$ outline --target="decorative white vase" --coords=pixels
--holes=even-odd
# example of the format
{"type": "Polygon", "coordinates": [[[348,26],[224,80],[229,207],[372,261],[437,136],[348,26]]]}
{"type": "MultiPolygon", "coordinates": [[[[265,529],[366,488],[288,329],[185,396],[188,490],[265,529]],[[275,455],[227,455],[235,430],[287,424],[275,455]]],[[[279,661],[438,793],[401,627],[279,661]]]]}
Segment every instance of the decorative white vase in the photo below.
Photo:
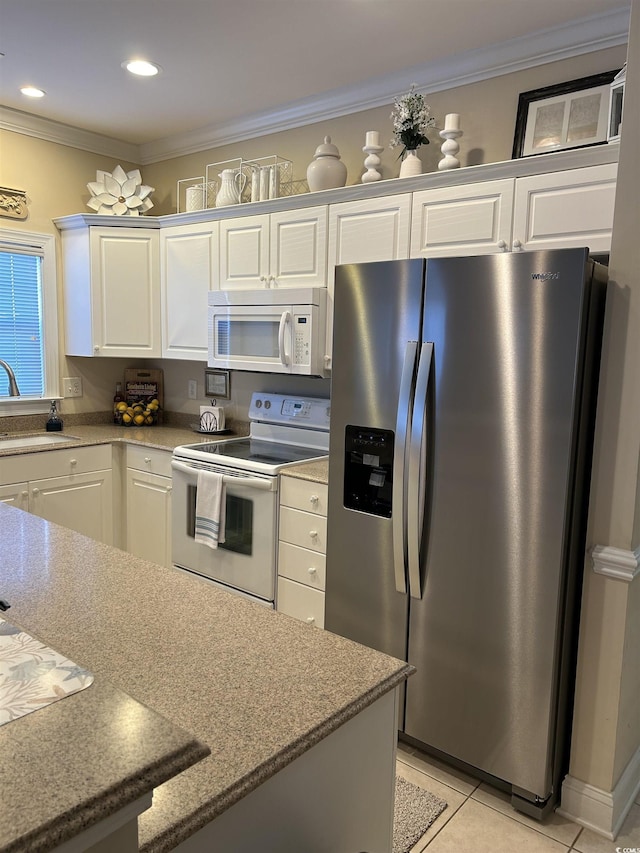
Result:
{"type": "Polygon", "coordinates": [[[422,174],[422,163],[419,157],[416,149],[408,149],[405,154],[401,163],[399,176],[400,178],[416,176],[422,174]]]}
{"type": "Polygon", "coordinates": [[[330,136],[324,136],[324,143],[317,147],[314,158],[307,168],[307,181],[310,192],[318,191],[345,186],[347,177],[347,167],[340,159],[339,149],[332,143],[330,136]]]}

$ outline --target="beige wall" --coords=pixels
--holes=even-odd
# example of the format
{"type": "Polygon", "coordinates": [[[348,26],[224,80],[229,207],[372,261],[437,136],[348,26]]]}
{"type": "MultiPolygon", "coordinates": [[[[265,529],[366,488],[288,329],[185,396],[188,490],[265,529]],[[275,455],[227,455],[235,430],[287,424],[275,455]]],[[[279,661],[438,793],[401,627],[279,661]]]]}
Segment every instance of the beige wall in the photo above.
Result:
{"type": "MultiPolygon", "coordinates": [[[[640,545],[639,503],[640,407],[640,244],[637,233],[640,220],[640,167],[637,159],[640,148],[640,0],[633,0],[626,89],[610,268],[610,280],[600,385],[589,526],[589,545],[611,546],[630,552],[640,545]]],[[[590,559],[586,563],[570,775],[606,791],[612,791],[640,745],[640,577],[629,583],[593,573],[590,559]]]]}
{"type": "MultiPolygon", "coordinates": [[[[338,147],[348,171],[347,185],[358,184],[364,171],[362,148],[367,130],[379,130],[386,148],[381,156],[383,179],[398,177],[398,149],[388,149],[392,129],[390,105],[321,122],[281,133],[235,143],[204,152],[145,166],[143,172],[145,182],[159,189],[154,196],[157,212],[163,214],[174,213],[176,209],[176,186],[178,180],[205,174],[206,164],[241,156],[248,159],[277,153],[293,162],[295,180],[305,179],[307,167],[316,149],[327,133],[338,147]]],[[[511,160],[518,97],[521,92],[622,67],[626,57],[626,48],[620,47],[561,61],[462,87],[436,93],[428,97],[432,115],[441,129],[446,112],[460,113],[463,135],[460,139],[460,159],[463,166],[511,160]]],[[[426,172],[436,171],[441,154],[437,128],[428,132],[433,143],[419,151],[426,172]]]]}

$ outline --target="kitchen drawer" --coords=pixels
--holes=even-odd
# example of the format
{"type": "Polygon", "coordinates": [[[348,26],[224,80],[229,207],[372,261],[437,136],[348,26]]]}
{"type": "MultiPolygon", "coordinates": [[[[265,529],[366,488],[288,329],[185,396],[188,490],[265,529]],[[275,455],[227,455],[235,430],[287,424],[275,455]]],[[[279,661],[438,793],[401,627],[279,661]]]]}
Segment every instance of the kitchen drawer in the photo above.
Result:
{"type": "Polygon", "coordinates": [[[112,469],[112,444],[105,444],[43,451],[4,457],[0,460],[0,483],[8,483],[26,480],[30,481],[109,469],[112,469]]]}
{"type": "Polygon", "coordinates": [[[322,553],[326,553],[327,521],[325,517],[287,507],[281,505],[279,513],[279,539],[283,541],[322,553]]]}
{"type": "Polygon", "coordinates": [[[325,484],[303,480],[283,475],[281,479],[281,487],[280,504],[286,506],[326,516],[327,512],[328,486],[325,484]]]}
{"type": "Polygon", "coordinates": [[[277,591],[277,610],[302,621],[320,628],[324,628],[324,592],[309,587],[279,576],[277,591]]]}
{"type": "Polygon", "coordinates": [[[171,464],[172,452],[158,449],[134,445],[127,445],[126,450],[126,467],[162,476],[172,477],[171,464]]]}
{"type": "Polygon", "coordinates": [[[278,574],[287,578],[320,590],[325,590],[326,562],[325,555],[312,550],[280,541],[278,557],[278,574]]]}

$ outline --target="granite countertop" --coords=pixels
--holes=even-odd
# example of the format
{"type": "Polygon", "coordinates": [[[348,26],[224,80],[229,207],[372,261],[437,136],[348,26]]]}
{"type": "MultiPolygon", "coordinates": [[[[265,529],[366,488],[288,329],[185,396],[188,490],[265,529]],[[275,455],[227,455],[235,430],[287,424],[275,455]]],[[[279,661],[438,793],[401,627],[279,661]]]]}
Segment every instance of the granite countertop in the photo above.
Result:
{"type": "Polygon", "coordinates": [[[159,425],[148,427],[125,427],[111,424],[73,425],[65,427],[62,433],[47,433],[42,430],[30,430],[11,432],[5,436],[0,436],[0,457],[92,445],[118,442],[143,445],[169,451],[180,445],[228,439],[237,435],[244,435],[248,433],[248,424],[237,422],[230,433],[218,435],[203,435],[185,427],[159,425]],[[61,435],[68,439],[60,443],[39,445],[17,448],[3,447],[3,440],[7,440],[35,435],[43,435],[45,442],[50,435],[61,435]]]}
{"type": "Polygon", "coordinates": [[[293,477],[291,478],[301,479],[313,482],[327,484],[328,482],[328,464],[329,456],[320,459],[286,468],[282,473],[282,476],[293,477]]]}
{"type": "MultiPolygon", "coordinates": [[[[89,750],[96,736],[96,719],[104,719],[116,699],[103,693],[122,691],[210,747],[211,755],[156,788],[152,807],[138,818],[141,851],[168,851],[402,681],[414,670],[405,663],[262,607],[177,570],[160,567],[9,506],[0,504],[2,547],[0,582],[3,598],[10,600],[10,621],[91,671],[96,679],[92,687],[1,729],[0,738],[10,743],[12,729],[22,734],[24,750],[2,750],[2,776],[12,779],[13,811],[19,802],[35,810],[49,791],[66,788],[64,765],[50,758],[81,747],[89,750]],[[66,735],[53,716],[57,707],[68,713],[66,735]],[[35,756],[27,776],[24,767],[24,751],[35,756]],[[45,742],[41,764],[36,756],[45,742]]],[[[134,739],[135,718],[120,712],[111,715],[114,752],[119,755],[122,737],[134,739]]],[[[108,782],[109,760],[88,751],[94,783],[108,782]]]]}

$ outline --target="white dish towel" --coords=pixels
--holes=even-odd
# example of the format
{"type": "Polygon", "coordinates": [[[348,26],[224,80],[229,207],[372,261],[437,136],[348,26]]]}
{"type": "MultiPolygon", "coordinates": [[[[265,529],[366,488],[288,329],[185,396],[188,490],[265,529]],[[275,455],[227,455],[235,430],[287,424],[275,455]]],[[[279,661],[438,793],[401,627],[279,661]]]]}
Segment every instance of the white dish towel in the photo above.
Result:
{"type": "Polygon", "coordinates": [[[226,502],[224,480],[224,476],[219,473],[199,469],[197,482],[196,501],[195,541],[215,549],[225,541],[225,516],[226,502]]]}

